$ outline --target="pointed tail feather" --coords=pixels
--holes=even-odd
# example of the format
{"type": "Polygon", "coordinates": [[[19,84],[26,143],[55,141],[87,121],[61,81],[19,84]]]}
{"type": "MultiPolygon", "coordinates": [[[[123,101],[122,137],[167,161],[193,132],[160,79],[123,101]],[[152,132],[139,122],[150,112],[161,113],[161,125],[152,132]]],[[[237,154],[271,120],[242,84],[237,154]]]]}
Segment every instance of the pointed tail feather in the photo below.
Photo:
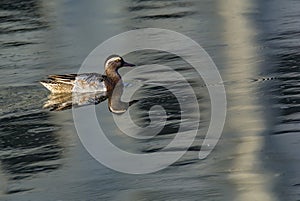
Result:
{"type": "Polygon", "coordinates": [[[73,86],[70,82],[69,84],[57,82],[49,80],[47,81],[40,81],[41,84],[46,88],[53,93],[72,93],[73,86]]]}

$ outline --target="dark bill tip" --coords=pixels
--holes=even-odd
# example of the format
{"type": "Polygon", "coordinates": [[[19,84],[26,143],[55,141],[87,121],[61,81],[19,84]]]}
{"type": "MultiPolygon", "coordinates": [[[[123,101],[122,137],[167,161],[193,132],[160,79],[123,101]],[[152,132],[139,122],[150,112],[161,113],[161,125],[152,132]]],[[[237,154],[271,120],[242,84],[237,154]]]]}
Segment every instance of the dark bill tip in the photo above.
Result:
{"type": "Polygon", "coordinates": [[[124,61],[123,66],[132,67],[137,65],[129,63],[128,63],[124,61]]]}

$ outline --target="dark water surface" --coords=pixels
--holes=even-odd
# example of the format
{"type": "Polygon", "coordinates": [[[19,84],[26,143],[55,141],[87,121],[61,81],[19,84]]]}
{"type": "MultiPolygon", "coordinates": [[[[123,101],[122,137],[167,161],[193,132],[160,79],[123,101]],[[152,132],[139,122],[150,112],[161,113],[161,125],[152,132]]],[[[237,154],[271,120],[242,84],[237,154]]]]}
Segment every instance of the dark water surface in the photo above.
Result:
{"type": "MultiPolygon", "coordinates": [[[[180,1],[176,0],[158,1],[145,0],[105,1],[92,1],[0,0],[0,123],[0,200],[123,200],[230,200],[247,201],[300,200],[300,164],[298,148],[300,144],[300,101],[299,96],[300,64],[300,1],[294,0],[252,1],[238,0],[222,1],[196,0],[180,1]],[[117,34],[133,29],[147,27],[166,28],[187,35],[197,42],[208,52],[215,62],[224,81],[228,100],[228,110],[226,122],[222,137],[212,154],[204,160],[197,160],[203,134],[207,128],[210,111],[209,96],[202,82],[180,58],[160,52],[138,52],[127,55],[128,60],[137,64],[161,64],[170,66],[178,72],[184,75],[197,92],[202,118],[199,135],[184,157],[166,169],[155,173],[144,175],[130,175],[116,172],[103,166],[93,159],[82,146],[77,136],[72,117],[72,111],[51,112],[41,108],[47,99],[48,93],[38,82],[49,74],[76,73],[87,55],[100,43],[117,34]]],[[[161,71],[148,74],[130,81],[134,84],[143,80],[143,87],[139,95],[145,98],[130,111],[138,124],[148,124],[149,120],[146,112],[154,105],[159,104],[164,105],[169,115],[165,129],[151,141],[132,141],[111,128],[109,138],[121,147],[140,153],[156,152],[172,140],[176,133],[180,122],[187,120],[188,116],[181,116],[176,98],[166,91],[167,83],[162,83],[160,88],[151,86],[151,79],[168,72],[161,71]]],[[[110,125],[112,119],[105,103],[96,106],[99,116],[110,125]]],[[[184,87],[178,83],[177,89],[184,96],[184,87]]]]}

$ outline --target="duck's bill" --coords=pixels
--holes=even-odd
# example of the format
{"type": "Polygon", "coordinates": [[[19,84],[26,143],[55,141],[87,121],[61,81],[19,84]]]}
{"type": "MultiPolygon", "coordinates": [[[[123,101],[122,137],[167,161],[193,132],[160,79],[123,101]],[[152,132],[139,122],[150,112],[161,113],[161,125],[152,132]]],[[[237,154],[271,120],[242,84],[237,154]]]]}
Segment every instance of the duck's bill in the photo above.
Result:
{"type": "Polygon", "coordinates": [[[129,63],[127,63],[129,62],[124,62],[123,66],[132,67],[137,65],[129,63]]]}

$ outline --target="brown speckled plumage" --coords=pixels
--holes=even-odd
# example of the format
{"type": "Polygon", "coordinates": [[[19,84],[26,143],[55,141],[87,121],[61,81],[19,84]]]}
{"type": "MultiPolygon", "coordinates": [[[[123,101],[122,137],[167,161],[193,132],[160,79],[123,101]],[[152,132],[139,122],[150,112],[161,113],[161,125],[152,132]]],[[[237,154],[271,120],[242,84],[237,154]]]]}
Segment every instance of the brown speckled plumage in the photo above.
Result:
{"type": "Polygon", "coordinates": [[[85,93],[86,91],[90,92],[97,91],[108,91],[112,90],[122,77],[118,74],[118,69],[124,66],[135,66],[132,64],[126,63],[120,56],[116,55],[112,55],[108,57],[105,63],[105,74],[107,75],[103,75],[96,73],[70,74],[60,75],[50,75],[47,80],[41,81],[40,83],[53,93],[66,93],[79,92],[85,93]]]}
{"type": "Polygon", "coordinates": [[[77,74],[66,74],[64,75],[49,75],[47,80],[39,82],[53,93],[72,92],[72,90],[77,74]]]}

